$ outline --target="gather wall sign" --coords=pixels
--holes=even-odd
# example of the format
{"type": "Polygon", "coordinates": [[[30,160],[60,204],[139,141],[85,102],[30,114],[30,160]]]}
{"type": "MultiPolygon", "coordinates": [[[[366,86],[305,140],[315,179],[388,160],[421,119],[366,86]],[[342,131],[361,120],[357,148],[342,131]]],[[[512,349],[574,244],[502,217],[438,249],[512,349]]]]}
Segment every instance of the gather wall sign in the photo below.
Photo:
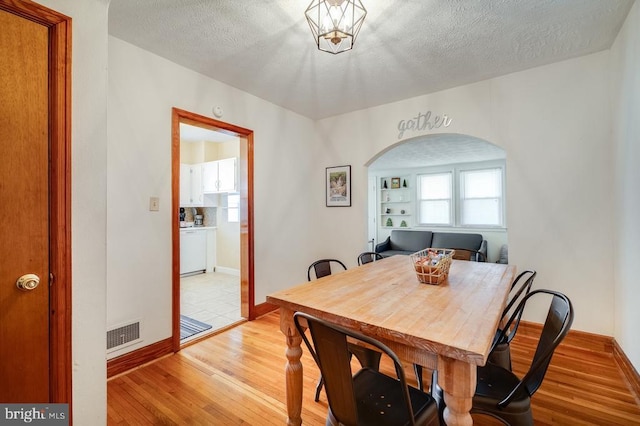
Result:
{"type": "Polygon", "coordinates": [[[448,127],[452,121],[446,114],[440,115],[433,115],[431,111],[427,111],[426,113],[419,112],[417,116],[407,120],[400,120],[398,124],[398,131],[399,129],[398,139],[402,139],[406,131],[407,132],[416,132],[428,129],[430,130],[435,128],[448,127]]]}

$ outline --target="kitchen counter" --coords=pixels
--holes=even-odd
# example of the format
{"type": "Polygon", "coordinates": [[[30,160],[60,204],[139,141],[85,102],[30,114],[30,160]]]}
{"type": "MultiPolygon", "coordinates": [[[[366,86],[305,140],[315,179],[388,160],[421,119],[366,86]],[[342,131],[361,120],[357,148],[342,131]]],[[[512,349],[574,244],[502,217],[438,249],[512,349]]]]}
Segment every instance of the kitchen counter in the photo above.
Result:
{"type": "Polygon", "coordinates": [[[195,230],[214,230],[218,228],[215,226],[193,226],[191,227],[179,227],[180,231],[195,230]]]}

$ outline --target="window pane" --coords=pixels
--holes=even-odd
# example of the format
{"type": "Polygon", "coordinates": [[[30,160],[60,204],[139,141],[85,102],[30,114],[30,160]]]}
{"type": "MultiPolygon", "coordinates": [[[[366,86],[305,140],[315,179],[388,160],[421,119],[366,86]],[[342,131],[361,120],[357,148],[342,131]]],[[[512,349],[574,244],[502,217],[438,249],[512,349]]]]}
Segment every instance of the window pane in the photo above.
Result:
{"type": "Polygon", "coordinates": [[[420,175],[420,198],[424,200],[429,199],[435,200],[440,199],[451,199],[451,173],[445,173],[443,174],[420,175]]]}
{"type": "Polygon", "coordinates": [[[237,208],[229,208],[228,211],[228,222],[230,223],[235,222],[239,222],[239,209],[237,208]]]}
{"type": "Polygon", "coordinates": [[[232,208],[236,208],[240,206],[239,205],[240,198],[239,194],[229,194],[227,198],[227,203],[228,207],[232,208]]]}
{"type": "Polygon", "coordinates": [[[422,175],[419,176],[420,194],[419,223],[424,224],[429,224],[450,225],[452,216],[451,212],[452,204],[451,196],[452,192],[452,172],[422,175]]]}
{"type": "Polygon", "coordinates": [[[239,194],[228,194],[227,199],[227,222],[239,222],[239,206],[240,198],[239,194]]]}
{"type": "Polygon", "coordinates": [[[422,200],[420,204],[420,223],[423,224],[444,224],[442,225],[450,224],[450,200],[426,201],[422,200]]]}
{"type": "Polygon", "coordinates": [[[486,169],[488,170],[467,171],[461,172],[464,198],[476,198],[501,197],[502,187],[502,176],[501,169],[486,169]]]}
{"type": "Polygon", "coordinates": [[[460,172],[461,222],[461,226],[476,225],[499,226],[503,224],[502,211],[502,168],[483,169],[482,170],[464,171],[460,172]]]}
{"type": "Polygon", "coordinates": [[[494,198],[492,199],[479,199],[463,200],[462,218],[462,225],[493,225],[497,226],[502,224],[501,217],[501,205],[499,199],[494,198]]]}

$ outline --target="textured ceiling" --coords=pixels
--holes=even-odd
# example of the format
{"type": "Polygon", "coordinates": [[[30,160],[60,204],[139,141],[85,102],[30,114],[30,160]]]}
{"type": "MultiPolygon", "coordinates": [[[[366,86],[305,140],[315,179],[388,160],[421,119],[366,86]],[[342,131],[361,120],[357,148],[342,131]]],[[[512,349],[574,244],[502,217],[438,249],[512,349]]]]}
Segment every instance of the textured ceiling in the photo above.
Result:
{"type": "Polygon", "coordinates": [[[336,55],[318,51],[304,16],[309,0],[110,0],[109,29],[110,34],[200,73],[313,119],[318,119],[429,93],[610,48],[634,0],[362,0],[368,14],[353,50],[336,55]]]}
{"type": "Polygon", "coordinates": [[[435,134],[420,137],[407,141],[385,152],[369,165],[369,171],[374,171],[435,166],[505,159],[507,155],[503,149],[484,140],[466,135],[452,134],[435,134]]]}
{"type": "MultiPolygon", "coordinates": [[[[426,94],[610,48],[634,0],[362,0],[368,14],[353,50],[336,55],[318,51],[304,16],[309,0],[111,0],[109,12],[109,34],[198,72],[310,118],[318,119],[426,94]]],[[[438,135],[409,141],[385,153],[370,165],[370,170],[425,166],[504,158],[503,150],[484,141],[459,135],[438,135]]],[[[211,136],[196,135],[194,139],[219,140],[215,133],[211,136]]],[[[180,132],[187,138],[187,129],[180,132]]]]}

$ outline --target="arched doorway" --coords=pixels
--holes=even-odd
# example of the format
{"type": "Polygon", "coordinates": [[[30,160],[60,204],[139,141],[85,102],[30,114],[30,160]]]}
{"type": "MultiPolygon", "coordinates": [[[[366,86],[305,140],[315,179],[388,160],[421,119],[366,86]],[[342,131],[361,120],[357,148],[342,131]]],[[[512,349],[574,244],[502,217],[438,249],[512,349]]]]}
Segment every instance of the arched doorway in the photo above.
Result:
{"type": "MultiPolygon", "coordinates": [[[[499,255],[500,247],[507,243],[506,213],[504,200],[506,176],[506,153],[504,149],[483,139],[463,134],[446,133],[419,136],[401,141],[386,148],[367,162],[369,183],[368,232],[369,241],[381,242],[389,235],[392,229],[428,229],[435,228],[449,232],[480,232],[486,237],[489,247],[489,261],[495,261],[499,255]],[[478,179],[469,172],[480,170],[498,170],[502,175],[500,218],[499,222],[469,225],[462,216],[464,200],[461,196],[462,179],[478,179]],[[419,198],[420,181],[424,182],[424,175],[450,174],[451,192],[441,204],[449,204],[447,213],[443,213],[444,219],[429,224],[420,208],[426,203],[419,198]]],[[[476,201],[476,205],[482,204],[476,201]]]]}

